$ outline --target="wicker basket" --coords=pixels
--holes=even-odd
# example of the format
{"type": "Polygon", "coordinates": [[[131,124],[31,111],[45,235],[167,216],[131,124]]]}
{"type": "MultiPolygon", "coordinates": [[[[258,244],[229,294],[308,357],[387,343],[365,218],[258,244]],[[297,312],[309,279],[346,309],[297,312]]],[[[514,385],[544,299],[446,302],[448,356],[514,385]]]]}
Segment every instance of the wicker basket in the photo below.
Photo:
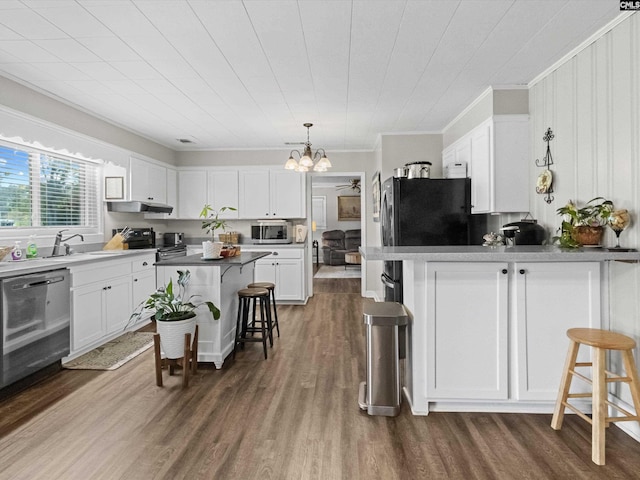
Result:
{"type": "Polygon", "coordinates": [[[13,247],[7,246],[0,246],[0,261],[4,259],[4,257],[12,251],[13,247]]]}
{"type": "Polygon", "coordinates": [[[239,241],[240,234],[237,232],[229,232],[227,233],[223,233],[219,234],[219,240],[227,244],[237,244],[239,241]]]}

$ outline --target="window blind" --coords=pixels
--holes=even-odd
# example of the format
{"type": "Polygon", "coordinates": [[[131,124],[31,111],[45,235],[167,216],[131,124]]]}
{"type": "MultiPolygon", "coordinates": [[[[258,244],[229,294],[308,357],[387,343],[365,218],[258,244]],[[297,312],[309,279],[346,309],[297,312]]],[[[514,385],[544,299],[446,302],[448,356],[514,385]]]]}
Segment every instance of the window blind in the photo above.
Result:
{"type": "Polygon", "coordinates": [[[31,148],[14,147],[6,144],[0,144],[0,228],[61,227],[73,227],[98,228],[98,220],[99,194],[98,189],[99,165],[81,160],[41,151],[31,148]]]}

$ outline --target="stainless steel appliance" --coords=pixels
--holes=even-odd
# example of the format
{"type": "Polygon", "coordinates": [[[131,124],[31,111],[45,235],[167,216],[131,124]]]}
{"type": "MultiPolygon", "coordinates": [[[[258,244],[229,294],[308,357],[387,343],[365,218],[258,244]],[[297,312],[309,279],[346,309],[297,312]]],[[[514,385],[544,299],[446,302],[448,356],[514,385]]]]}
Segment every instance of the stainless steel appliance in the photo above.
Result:
{"type": "Polygon", "coordinates": [[[166,246],[158,248],[156,255],[156,260],[159,261],[168,259],[187,255],[187,248],[186,244],[181,244],[173,246],[166,246]]]}
{"type": "MultiPolygon", "coordinates": [[[[381,233],[383,246],[424,246],[480,244],[486,229],[486,215],[470,215],[471,180],[467,178],[459,179],[389,178],[384,182],[381,192],[381,233]]],[[[386,261],[384,265],[384,271],[381,277],[385,292],[385,301],[402,302],[402,261],[386,261]]]]}
{"type": "Polygon", "coordinates": [[[405,166],[407,169],[407,178],[413,179],[420,178],[430,178],[430,167],[433,163],[426,161],[419,162],[413,162],[405,164],[405,166]]]}
{"type": "Polygon", "coordinates": [[[163,233],[163,246],[166,247],[174,246],[182,244],[184,240],[184,234],[180,232],[170,233],[163,233]]]}
{"type": "MultiPolygon", "coordinates": [[[[155,234],[152,228],[144,227],[139,228],[130,228],[127,237],[128,249],[151,249],[156,248],[155,234]]],[[[158,261],[179,256],[186,256],[187,253],[186,244],[181,243],[175,245],[161,246],[157,248],[156,257],[158,261]]],[[[113,234],[121,231],[124,229],[114,229],[113,234]]],[[[168,234],[170,235],[174,235],[174,240],[176,234],[168,234]]]]}
{"type": "Polygon", "coordinates": [[[287,244],[293,242],[292,226],[291,222],[280,220],[263,220],[251,225],[251,235],[252,243],[257,244],[287,244]]]}
{"type": "Polygon", "coordinates": [[[70,283],[68,270],[62,269],[39,273],[6,278],[0,281],[2,310],[1,333],[2,341],[1,356],[1,371],[0,388],[9,385],[58,361],[70,353],[70,283]]]}

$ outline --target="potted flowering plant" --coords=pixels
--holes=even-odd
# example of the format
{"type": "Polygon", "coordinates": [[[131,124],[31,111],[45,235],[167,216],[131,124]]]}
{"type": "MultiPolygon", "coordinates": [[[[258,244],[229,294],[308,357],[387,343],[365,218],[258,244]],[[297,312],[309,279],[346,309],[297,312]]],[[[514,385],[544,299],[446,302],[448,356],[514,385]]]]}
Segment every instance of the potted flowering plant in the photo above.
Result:
{"type": "Polygon", "coordinates": [[[557,209],[557,213],[563,217],[560,237],[553,238],[559,241],[560,246],[567,247],[578,247],[584,245],[599,245],[603,234],[604,228],[608,221],[614,209],[613,202],[602,197],[596,197],[587,202],[584,207],[579,208],[571,200],[564,206],[557,209]]]}
{"type": "Polygon", "coordinates": [[[189,332],[193,336],[195,331],[196,319],[196,310],[201,306],[206,306],[211,314],[214,320],[218,320],[220,316],[220,311],[211,301],[195,302],[197,295],[186,296],[186,288],[190,278],[190,270],[177,271],[178,275],[177,283],[179,291],[175,292],[172,278],[164,288],[158,289],[136,307],[128,322],[136,321],[147,309],[153,311],[156,322],[157,333],[159,333],[162,347],[167,358],[179,358],[183,356],[184,348],[184,334],[189,332]]]}

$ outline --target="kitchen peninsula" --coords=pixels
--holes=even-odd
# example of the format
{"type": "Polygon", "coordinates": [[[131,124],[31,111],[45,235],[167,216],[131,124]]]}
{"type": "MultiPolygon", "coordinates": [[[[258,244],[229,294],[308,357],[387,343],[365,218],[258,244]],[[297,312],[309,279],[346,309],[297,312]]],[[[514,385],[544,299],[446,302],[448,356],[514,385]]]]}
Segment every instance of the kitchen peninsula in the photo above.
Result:
{"type": "MultiPolygon", "coordinates": [[[[472,246],[471,247],[362,247],[360,252],[367,261],[403,260],[403,302],[413,316],[408,327],[407,361],[403,389],[414,414],[425,415],[432,411],[478,411],[552,413],[568,343],[565,330],[574,327],[608,328],[608,270],[610,261],[640,262],[640,252],[617,252],[604,249],[585,249],[567,250],[549,246],[491,247],[472,246]]],[[[589,351],[580,350],[581,361],[588,361],[589,351]]]]}
{"type": "Polygon", "coordinates": [[[243,252],[239,256],[210,260],[204,260],[200,254],[171,258],[156,263],[156,275],[158,285],[167,285],[170,279],[177,280],[177,270],[188,269],[191,273],[191,279],[187,289],[187,295],[199,295],[201,300],[211,301],[220,309],[221,315],[218,321],[211,320],[211,315],[203,310],[197,312],[197,323],[199,327],[198,362],[213,362],[217,369],[221,368],[227,355],[232,352],[235,340],[236,316],[238,305],[237,291],[253,282],[255,261],[268,255],[272,252],[243,252]]]}

